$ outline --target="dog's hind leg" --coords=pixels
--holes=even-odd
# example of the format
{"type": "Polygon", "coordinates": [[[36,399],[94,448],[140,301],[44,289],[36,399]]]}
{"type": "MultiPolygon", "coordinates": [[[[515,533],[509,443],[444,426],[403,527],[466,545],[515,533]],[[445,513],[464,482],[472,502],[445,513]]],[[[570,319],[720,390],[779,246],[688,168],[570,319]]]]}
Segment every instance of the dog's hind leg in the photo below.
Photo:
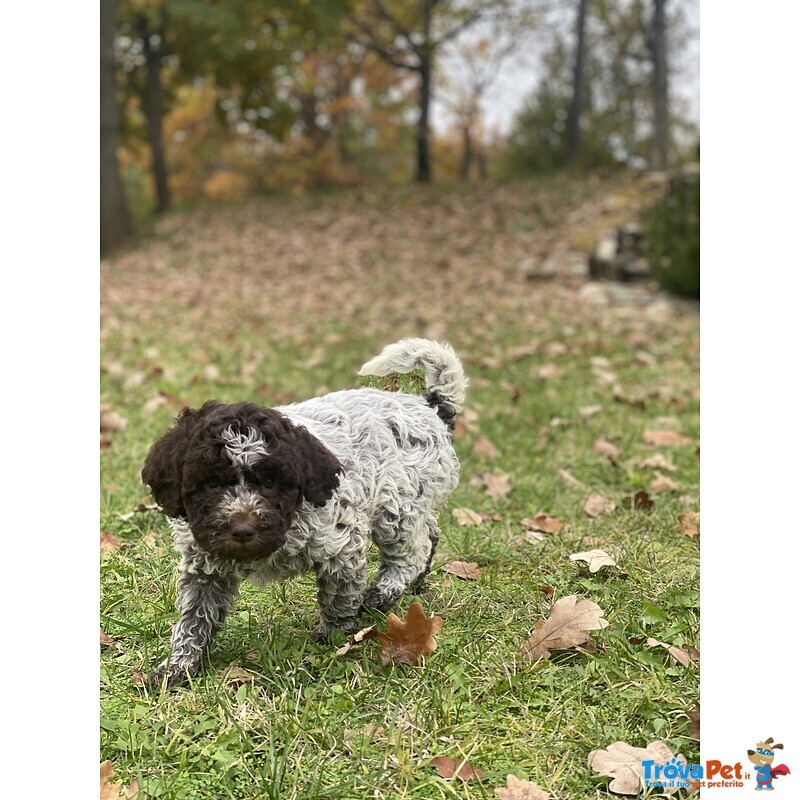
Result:
{"type": "Polygon", "coordinates": [[[438,537],[438,528],[431,529],[429,514],[415,515],[398,519],[385,511],[373,524],[373,539],[380,550],[381,564],[377,576],[365,593],[362,605],[365,609],[373,609],[385,613],[392,607],[400,596],[417,582],[423,579],[429,567],[438,537]]]}
{"type": "Polygon", "coordinates": [[[441,532],[435,517],[431,516],[427,521],[428,533],[431,545],[430,552],[424,570],[413,582],[411,588],[412,592],[419,593],[423,591],[425,586],[425,578],[430,572],[433,559],[434,559],[441,532]]]}

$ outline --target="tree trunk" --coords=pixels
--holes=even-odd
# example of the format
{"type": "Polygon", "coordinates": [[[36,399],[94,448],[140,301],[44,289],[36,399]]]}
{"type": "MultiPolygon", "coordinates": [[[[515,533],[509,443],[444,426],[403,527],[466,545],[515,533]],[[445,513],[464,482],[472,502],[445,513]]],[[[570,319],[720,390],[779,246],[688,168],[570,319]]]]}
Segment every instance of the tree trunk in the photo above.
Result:
{"type": "Polygon", "coordinates": [[[669,136],[668,103],[668,74],[666,44],[666,27],[665,10],[666,0],[654,0],[654,9],[651,52],[653,63],[653,122],[654,126],[651,150],[651,166],[656,169],[662,169],[668,164],[669,136]]]}
{"type": "Polygon", "coordinates": [[[432,176],[430,158],[429,125],[429,119],[431,95],[431,86],[432,68],[430,55],[426,54],[420,64],[420,98],[419,102],[420,110],[417,135],[417,165],[416,178],[417,182],[431,182],[432,176]]]}
{"type": "Polygon", "coordinates": [[[152,168],[156,198],[155,213],[160,214],[170,207],[170,199],[167,170],[162,139],[163,109],[163,88],[161,82],[161,46],[163,42],[163,30],[157,33],[159,40],[157,44],[153,42],[154,35],[150,30],[146,17],[141,16],[138,21],[139,34],[143,41],[147,72],[142,99],[142,108],[147,121],[147,134],[151,152],[152,168]]]}
{"type": "Polygon", "coordinates": [[[580,118],[583,108],[585,45],[585,37],[588,0],[579,0],[576,30],[576,49],[573,72],[573,92],[566,123],[566,132],[565,166],[569,169],[574,168],[580,145],[580,118]]]}
{"type": "Polygon", "coordinates": [[[100,248],[104,250],[119,245],[131,232],[131,222],[120,175],[116,150],[120,121],[120,114],[116,93],[116,67],[114,59],[113,45],[116,23],[116,12],[117,0],[103,0],[100,5],[100,194],[100,248]]]}
{"type": "Polygon", "coordinates": [[[470,172],[474,156],[470,124],[468,121],[463,127],[462,131],[463,137],[463,144],[462,161],[460,171],[460,179],[465,182],[469,180],[470,172]]]}

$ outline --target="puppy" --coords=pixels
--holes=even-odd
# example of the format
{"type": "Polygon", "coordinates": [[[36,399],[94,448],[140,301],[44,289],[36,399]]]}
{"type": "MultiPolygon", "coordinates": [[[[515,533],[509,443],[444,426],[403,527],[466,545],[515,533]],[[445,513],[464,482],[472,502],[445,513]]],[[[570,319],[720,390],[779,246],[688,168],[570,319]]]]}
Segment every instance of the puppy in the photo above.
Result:
{"type": "Polygon", "coordinates": [[[422,339],[407,339],[389,346],[361,368],[360,375],[385,375],[421,369],[425,373],[426,391],[422,396],[363,389],[336,392],[304,402],[270,409],[246,402],[229,405],[210,400],[198,409],[183,409],[174,426],[151,447],[141,475],[171,523],[175,546],[181,556],[177,603],[181,617],[172,632],[171,655],[151,675],[151,685],[172,685],[199,671],[203,657],[231,610],[242,579],[262,586],[271,581],[312,571],[316,572],[320,618],[311,635],[318,642],[327,642],[333,630],[357,631],[362,608],[387,612],[406,589],[420,586],[430,568],[439,536],[436,514],[458,483],[459,464],[450,440],[454,421],[463,406],[467,383],[460,361],[449,345],[422,339]],[[380,552],[380,566],[374,581],[367,587],[367,547],[371,537],[380,552]]]}

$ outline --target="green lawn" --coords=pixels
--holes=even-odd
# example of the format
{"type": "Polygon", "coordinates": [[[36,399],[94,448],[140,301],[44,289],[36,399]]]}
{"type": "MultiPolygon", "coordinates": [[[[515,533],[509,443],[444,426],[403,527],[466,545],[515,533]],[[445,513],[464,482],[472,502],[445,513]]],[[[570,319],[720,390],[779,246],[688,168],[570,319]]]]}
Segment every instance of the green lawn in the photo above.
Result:
{"type": "Polygon", "coordinates": [[[645,646],[647,636],[678,647],[699,645],[699,542],[682,532],[681,513],[699,510],[699,322],[692,314],[650,318],[644,306],[596,306],[580,302],[577,279],[527,283],[515,266],[541,245],[571,241],[604,221],[604,197],[622,196],[636,212],[636,182],[619,179],[579,186],[558,181],[458,194],[437,189],[283,198],[165,218],[150,237],[103,263],[102,403],[127,423],[109,433],[102,454],[101,530],[120,540],[101,555],[101,627],[116,640],[101,648],[101,760],[110,760],[125,786],[136,777],[149,798],[493,798],[509,773],[538,784],[558,800],[608,796],[607,779],[590,773],[586,755],[619,740],[641,747],[658,738],[693,762],[699,753],[688,715],[698,701],[699,667],[673,664],[665,648],[645,646]],[[312,576],[258,590],[247,586],[202,675],[189,686],[158,695],[143,689],[138,680],[167,654],[174,607],[176,561],[165,520],[152,510],[133,510],[150,500],[138,476],[147,450],[184,404],[247,399],[273,405],[359,384],[357,369],[385,344],[411,334],[447,339],[459,353],[471,382],[466,411],[454,442],[463,466],[461,484],[441,513],[441,554],[422,596],[402,598],[397,611],[402,617],[413,600],[444,620],[436,650],[418,667],[381,668],[374,641],[343,655],[311,641],[315,588],[312,576]],[[524,660],[519,649],[556,599],[572,594],[598,603],[610,625],[592,636],[593,646],[536,662],[524,660]],[[674,469],[660,469],[678,487],[651,494],[652,509],[634,508],[633,496],[654,481],[656,471],[639,463],[656,452],[671,460],[674,469]],[[440,754],[467,761],[487,774],[479,780],[445,781],[427,764],[440,754]],[[562,529],[537,545],[526,541],[521,521],[541,511],[561,519],[562,529]],[[617,562],[594,574],[568,555],[600,547],[617,562]],[[447,559],[478,562],[481,580],[464,581],[441,571],[447,559]],[[677,430],[687,441],[659,448],[646,442],[644,432],[658,429],[677,430]],[[508,475],[511,492],[492,499],[480,478],[487,473],[508,475]],[[614,501],[615,511],[590,519],[582,506],[591,493],[614,501]],[[459,507],[491,515],[480,525],[461,525],[450,513],[459,507]],[[614,461],[592,449],[600,437],[621,449],[614,461]],[[221,673],[232,664],[254,673],[244,684],[221,673]],[[500,455],[482,454],[481,439],[489,439],[500,455]]]}

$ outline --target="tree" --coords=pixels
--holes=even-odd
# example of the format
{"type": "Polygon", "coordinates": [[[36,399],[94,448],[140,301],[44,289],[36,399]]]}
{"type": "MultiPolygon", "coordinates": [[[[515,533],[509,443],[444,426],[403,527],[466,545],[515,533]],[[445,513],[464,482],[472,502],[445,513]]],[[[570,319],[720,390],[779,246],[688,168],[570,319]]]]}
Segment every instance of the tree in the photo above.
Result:
{"type": "Polygon", "coordinates": [[[116,22],[116,0],[102,0],[100,16],[100,177],[101,182],[100,245],[102,250],[116,246],[130,234],[131,222],[122,184],[116,150],[120,123],[120,112],[116,92],[117,88],[116,73],[113,45],[116,22]]]}
{"type": "Polygon", "coordinates": [[[511,3],[506,0],[469,0],[462,2],[455,0],[366,0],[356,6],[351,20],[359,37],[368,47],[393,66],[415,73],[418,77],[418,113],[416,139],[416,161],[415,180],[428,183],[432,178],[432,168],[430,152],[430,110],[433,93],[433,79],[437,58],[443,45],[455,39],[481,20],[510,13],[511,3]]]}
{"type": "Polygon", "coordinates": [[[653,0],[653,12],[652,23],[647,39],[652,61],[653,125],[653,133],[650,158],[651,166],[657,169],[663,169],[668,163],[669,137],[668,76],[665,0],[653,0]]]}
{"type": "Polygon", "coordinates": [[[580,119],[584,102],[584,71],[586,43],[586,24],[588,5],[588,0],[579,0],[576,27],[576,41],[573,73],[572,96],[566,122],[566,141],[565,166],[571,170],[574,166],[580,144],[580,119]]]}

